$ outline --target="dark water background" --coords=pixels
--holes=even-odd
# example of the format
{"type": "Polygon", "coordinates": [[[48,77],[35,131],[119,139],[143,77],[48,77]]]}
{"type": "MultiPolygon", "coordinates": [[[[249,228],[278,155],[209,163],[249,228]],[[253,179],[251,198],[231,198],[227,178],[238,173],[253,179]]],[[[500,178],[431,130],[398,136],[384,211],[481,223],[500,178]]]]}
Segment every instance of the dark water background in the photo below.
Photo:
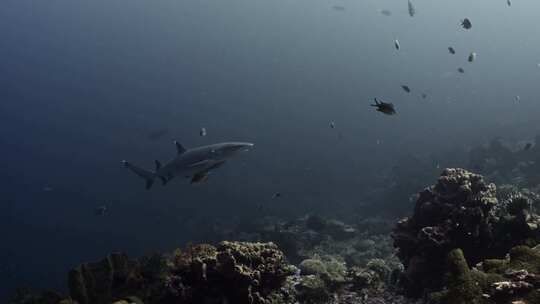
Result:
{"type": "MultiPolygon", "coordinates": [[[[362,213],[365,193],[370,191],[377,176],[411,155],[450,155],[454,151],[482,143],[495,136],[526,140],[539,132],[540,30],[538,23],[539,1],[515,1],[510,9],[504,1],[414,1],[418,13],[413,19],[407,15],[407,1],[381,0],[316,1],[312,0],[242,0],[86,1],[54,0],[48,1],[4,0],[0,10],[0,202],[0,299],[4,299],[18,286],[64,289],[67,269],[83,261],[95,260],[112,251],[122,250],[133,256],[172,249],[190,241],[205,241],[210,230],[245,217],[261,216],[260,205],[269,213],[288,218],[310,212],[337,214],[351,210],[362,213]],[[183,179],[145,191],[142,181],[120,166],[123,158],[151,169],[154,159],[166,160],[175,154],[173,138],[188,147],[233,140],[254,142],[256,147],[215,172],[206,185],[192,186],[183,179]],[[399,115],[388,118],[367,106],[375,96],[395,103],[399,115]],[[469,16],[474,26],[469,32],[459,27],[459,20],[469,16]],[[110,210],[106,216],[95,217],[94,207],[106,204],[110,210]],[[476,63],[465,62],[472,50],[478,54],[476,63]],[[399,86],[406,83],[413,91],[407,95],[399,86]],[[402,50],[395,51],[392,40],[399,39],[402,50]],[[198,135],[201,126],[209,130],[206,138],[198,135]],[[392,17],[382,16],[380,9],[392,10],[392,17]],[[446,47],[453,46],[458,54],[449,55],[446,47]],[[334,4],[346,7],[344,11],[333,10],[334,4]],[[270,199],[275,192],[283,193],[279,199],[270,199]],[[456,68],[463,67],[467,73],[458,75],[456,68]],[[159,139],[148,137],[163,130],[159,139]],[[335,120],[336,129],[328,127],[335,120]]],[[[371,206],[368,213],[385,214],[385,210],[371,206]]],[[[451,158],[432,160],[454,166],[451,158]]]]}

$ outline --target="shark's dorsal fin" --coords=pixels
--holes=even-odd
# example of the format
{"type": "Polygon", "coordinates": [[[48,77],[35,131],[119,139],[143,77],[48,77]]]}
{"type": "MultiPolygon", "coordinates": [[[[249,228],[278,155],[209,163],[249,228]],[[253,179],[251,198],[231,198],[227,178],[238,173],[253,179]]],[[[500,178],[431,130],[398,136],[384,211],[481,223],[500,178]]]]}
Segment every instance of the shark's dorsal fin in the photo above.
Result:
{"type": "Polygon", "coordinates": [[[177,153],[180,154],[184,153],[186,150],[178,141],[174,141],[174,145],[175,144],[177,149],[177,153]]]}
{"type": "Polygon", "coordinates": [[[156,172],[160,170],[161,166],[161,163],[157,160],[155,160],[155,170],[156,172]]]}

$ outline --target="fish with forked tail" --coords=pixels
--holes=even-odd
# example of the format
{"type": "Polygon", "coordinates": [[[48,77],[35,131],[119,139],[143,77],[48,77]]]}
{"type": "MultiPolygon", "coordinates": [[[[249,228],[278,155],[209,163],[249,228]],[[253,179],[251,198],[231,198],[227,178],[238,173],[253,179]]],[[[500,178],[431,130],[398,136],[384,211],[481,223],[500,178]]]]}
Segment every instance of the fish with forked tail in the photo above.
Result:
{"type": "Polygon", "coordinates": [[[164,185],[177,176],[185,176],[191,178],[191,183],[199,183],[207,180],[209,172],[223,165],[229,159],[241,152],[246,151],[255,146],[251,143],[243,142],[227,142],[204,146],[191,149],[186,149],[179,143],[175,141],[177,151],[177,155],[171,160],[163,165],[157,160],[155,162],[155,171],[146,170],[126,161],[122,161],[123,165],[145,180],[147,189],[151,188],[156,178],[160,179],[164,185]]]}

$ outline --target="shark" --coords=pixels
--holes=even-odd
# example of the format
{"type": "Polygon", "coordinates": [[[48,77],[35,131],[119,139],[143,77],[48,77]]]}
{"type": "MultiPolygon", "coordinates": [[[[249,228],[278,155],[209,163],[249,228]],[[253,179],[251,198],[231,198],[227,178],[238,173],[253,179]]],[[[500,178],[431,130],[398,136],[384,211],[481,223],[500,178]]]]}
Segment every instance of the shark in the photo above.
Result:
{"type": "Polygon", "coordinates": [[[176,147],[176,156],[163,165],[159,160],[155,160],[155,170],[151,171],[140,167],[125,160],[122,161],[123,166],[129,169],[134,173],[145,180],[146,184],[146,189],[150,189],[156,179],[160,179],[163,185],[165,185],[176,176],[184,176],[191,179],[192,184],[206,181],[210,171],[220,167],[231,158],[244,151],[250,150],[254,145],[253,143],[243,142],[227,142],[219,143],[187,149],[177,141],[173,141],[176,147]]]}

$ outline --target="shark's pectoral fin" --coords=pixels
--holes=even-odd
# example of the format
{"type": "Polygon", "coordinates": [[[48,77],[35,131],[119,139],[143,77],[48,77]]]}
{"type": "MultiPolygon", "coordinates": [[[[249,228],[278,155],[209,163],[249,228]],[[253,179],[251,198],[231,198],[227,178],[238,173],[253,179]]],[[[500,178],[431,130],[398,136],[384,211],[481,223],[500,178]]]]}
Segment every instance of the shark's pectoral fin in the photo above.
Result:
{"type": "Polygon", "coordinates": [[[202,183],[207,181],[208,179],[208,172],[206,171],[202,172],[201,172],[194,174],[192,178],[190,183],[193,184],[202,183]]]}
{"type": "Polygon", "coordinates": [[[205,171],[208,171],[219,167],[225,163],[227,161],[223,160],[219,160],[207,159],[205,160],[193,163],[189,165],[190,168],[203,167],[205,171]]]}
{"type": "Polygon", "coordinates": [[[152,179],[147,179],[145,185],[145,189],[148,190],[152,187],[154,180],[152,179]]]}
{"type": "Polygon", "coordinates": [[[207,160],[203,160],[201,161],[195,162],[189,165],[190,169],[191,168],[202,166],[206,166],[211,164],[212,160],[211,160],[205,159],[207,160]]]}
{"type": "Polygon", "coordinates": [[[208,169],[209,170],[215,169],[222,166],[224,164],[225,164],[226,161],[224,160],[220,161],[219,161],[210,166],[208,169]]]}

